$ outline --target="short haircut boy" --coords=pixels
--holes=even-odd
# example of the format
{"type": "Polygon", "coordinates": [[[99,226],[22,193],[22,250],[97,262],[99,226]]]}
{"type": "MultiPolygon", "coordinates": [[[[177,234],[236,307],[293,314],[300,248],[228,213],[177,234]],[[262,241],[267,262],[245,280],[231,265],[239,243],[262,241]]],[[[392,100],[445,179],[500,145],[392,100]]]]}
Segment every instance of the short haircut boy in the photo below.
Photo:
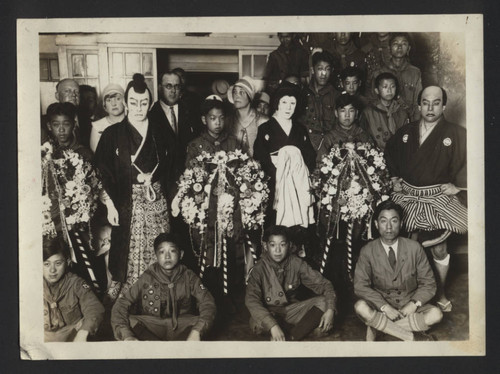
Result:
{"type": "Polygon", "coordinates": [[[173,233],[168,233],[164,232],[166,233],[161,233],[155,238],[153,246],[155,253],[160,245],[160,244],[166,242],[174,244],[176,247],[180,249],[179,243],[179,239],[177,235],[173,233]]]}
{"type": "Polygon", "coordinates": [[[62,115],[66,116],[72,121],[74,121],[76,114],[76,107],[70,102],[65,102],[61,103],[59,102],[55,102],[57,103],[50,104],[47,109],[47,117],[50,121],[51,120],[53,116],[62,115]]]}
{"type": "Polygon", "coordinates": [[[289,236],[288,228],[284,226],[276,225],[270,227],[266,229],[263,235],[263,240],[264,242],[268,242],[270,237],[273,236],[282,236],[287,240],[285,241],[290,241],[289,236]]]}
{"type": "Polygon", "coordinates": [[[359,103],[356,97],[346,94],[342,94],[336,99],[335,104],[335,110],[337,110],[345,107],[349,105],[352,105],[355,109],[359,111],[359,103]]]}
{"type": "Polygon", "coordinates": [[[396,33],[391,33],[391,35],[389,41],[389,46],[391,46],[394,40],[398,37],[404,37],[407,41],[410,46],[412,41],[410,35],[406,32],[394,32],[396,33]]]}
{"type": "Polygon", "coordinates": [[[329,64],[332,68],[333,69],[334,58],[333,58],[332,54],[327,51],[323,51],[321,52],[317,52],[312,55],[312,65],[313,67],[317,65],[317,64],[321,62],[325,62],[329,64]]]}
{"type": "Polygon", "coordinates": [[[396,89],[395,98],[397,98],[399,94],[399,83],[397,77],[393,74],[389,72],[384,72],[376,76],[374,83],[374,88],[380,89],[379,88],[379,87],[383,80],[393,80],[395,83],[396,89]]]}
{"type": "Polygon", "coordinates": [[[57,237],[52,238],[43,238],[43,261],[45,261],[54,255],[61,254],[66,260],[69,259],[69,250],[67,244],[63,241],[57,237]]]}
{"type": "Polygon", "coordinates": [[[358,68],[353,66],[349,66],[347,67],[341,71],[340,75],[340,79],[343,81],[349,77],[354,77],[359,78],[357,79],[361,81],[363,79],[363,75],[362,71],[358,68]]]}
{"type": "Polygon", "coordinates": [[[204,116],[208,115],[209,112],[213,109],[218,109],[222,111],[224,114],[224,104],[222,101],[215,99],[207,99],[202,103],[201,108],[201,115],[204,116]]]}

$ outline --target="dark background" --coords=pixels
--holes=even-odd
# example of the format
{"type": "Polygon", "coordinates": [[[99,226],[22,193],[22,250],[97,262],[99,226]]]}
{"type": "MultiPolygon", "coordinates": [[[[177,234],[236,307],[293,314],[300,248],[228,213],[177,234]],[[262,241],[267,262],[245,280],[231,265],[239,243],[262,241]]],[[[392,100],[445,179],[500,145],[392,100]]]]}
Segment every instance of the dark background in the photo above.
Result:
{"type": "MultiPolygon", "coordinates": [[[[498,293],[498,220],[496,212],[500,197],[496,190],[498,176],[494,171],[499,159],[498,147],[499,131],[496,121],[500,102],[498,92],[500,66],[498,17],[500,13],[497,1],[471,0],[363,1],[303,0],[277,1],[261,0],[225,2],[220,0],[204,1],[168,1],[152,0],[130,1],[45,1],[25,0],[21,1],[1,1],[0,6],[0,22],[2,42],[0,52],[0,61],[2,74],[0,140],[3,161],[0,165],[1,186],[0,203],[2,222],[0,226],[1,258],[0,284],[2,297],[0,325],[2,362],[0,372],[25,373],[71,372],[138,373],[146,371],[200,373],[219,372],[256,373],[385,373],[496,373],[500,362],[498,352],[499,312],[498,293]],[[483,13],[485,34],[484,46],[485,76],[485,147],[486,177],[485,193],[486,209],[487,333],[487,357],[390,358],[264,359],[164,360],[133,361],[129,360],[101,361],[21,362],[19,358],[17,224],[17,129],[16,44],[16,18],[125,17],[215,16],[332,15],[359,14],[374,14],[483,13]]],[[[467,125],[468,131],[474,131],[475,123],[467,125]]]]}

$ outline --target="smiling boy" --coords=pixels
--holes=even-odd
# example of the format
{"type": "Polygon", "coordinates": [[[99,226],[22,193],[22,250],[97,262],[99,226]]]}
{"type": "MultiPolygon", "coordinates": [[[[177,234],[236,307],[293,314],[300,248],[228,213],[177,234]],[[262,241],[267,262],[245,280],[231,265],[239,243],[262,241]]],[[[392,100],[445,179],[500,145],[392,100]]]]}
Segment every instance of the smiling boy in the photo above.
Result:
{"type": "Polygon", "coordinates": [[[269,333],[272,341],[299,340],[315,329],[320,333],[327,333],[333,326],[334,313],[336,309],[336,296],[332,284],[317,271],[313,270],[309,265],[294,254],[290,254],[290,243],[286,228],[282,226],[274,226],[267,229],[264,238],[264,252],[259,262],[255,265],[250,274],[246,291],[245,303],[251,314],[250,326],[255,333],[260,334],[269,333]],[[317,296],[304,300],[298,300],[298,289],[301,284],[314,292],[317,296]],[[290,325],[295,326],[290,329],[290,325]]]}
{"type": "Polygon", "coordinates": [[[43,274],[44,320],[44,337],[46,342],[82,341],[86,341],[89,334],[95,334],[103,319],[104,313],[104,308],[89,286],[83,279],[72,273],[67,271],[70,263],[68,249],[64,243],[55,237],[54,239],[44,239],[43,246],[43,274]]]}
{"type": "Polygon", "coordinates": [[[120,295],[112,309],[111,322],[116,340],[186,340],[199,341],[204,334],[209,330],[214,321],[216,309],[213,298],[195,274],[179,262],[183,255],[183,251],[179,249],[176,238],[172,234],[162,233],[155,240],[154,245],[157,262],[148,268],[133,286],[120,295]],[[133,304],[138,304],[139,315],[130,315],[130,309],[133,304]],[[195,299],[199,310],[199,315],[195,315],[194,304],[195,299]]]}

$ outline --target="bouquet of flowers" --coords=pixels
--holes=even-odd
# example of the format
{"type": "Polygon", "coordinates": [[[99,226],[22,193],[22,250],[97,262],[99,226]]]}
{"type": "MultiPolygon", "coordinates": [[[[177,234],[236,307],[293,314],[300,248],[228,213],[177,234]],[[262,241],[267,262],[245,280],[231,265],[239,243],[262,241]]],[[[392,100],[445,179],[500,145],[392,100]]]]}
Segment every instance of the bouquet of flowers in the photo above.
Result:
{"type": "Polygon", "coordinates": [[[43,183],[42,194],[43,234],[51,237],[55,235],[55,229],[51,215],[53,203],[57,204],[60,210],[61,220],[69,231],[78,226],[88,225],[91,217],[97,207],[97,200],[102,186],[92,165],[76,152],[70,149],[60,150],[55,158],[52,143],[46,142],[42,147],[42,163],[43,183]]]}
{"type": "Polygon", "coordinates": [[[240,150],[232,152],[220,151],[214,154],[204,152],[191,161],[178,182],[179,189],[172,203],[172,212],[174,216],[181,214],[184,220],[200,237],[200,251],[196,255],[200,258],[202,276],[205,264],[213,263],[217,267],[225,265],[224,258],[226,249],[226,239],[232,237],[242,230],[249,231],[256,230],[263,227],[265,212],[269,196],[269,190],[266,177],[259,164],[240,150]],[[213,237],[214,243],[206,243],[207,238],[211,241],[213,237]]]}
{"type": "MultiPolygon", "coordinates": [[[[323,270],[326,260],[330,239],[333,235],[334,229],[338,227],[340,219],[348,224],[347,242],[349,251],[351,247],[353,222],[361,222],[370,216],[375,206],[384,200],[388,200],[392,185],[382,152],[368,143],[345,143],[333,147],[328,155],[324,156],[315,172],[311,175],[313,190],[319,198],[319,221],[326,226],[327,245],[321,268],[323,270]]],[[[368,220],[366,227],[368,231],[372,221],[368,220]]]]}

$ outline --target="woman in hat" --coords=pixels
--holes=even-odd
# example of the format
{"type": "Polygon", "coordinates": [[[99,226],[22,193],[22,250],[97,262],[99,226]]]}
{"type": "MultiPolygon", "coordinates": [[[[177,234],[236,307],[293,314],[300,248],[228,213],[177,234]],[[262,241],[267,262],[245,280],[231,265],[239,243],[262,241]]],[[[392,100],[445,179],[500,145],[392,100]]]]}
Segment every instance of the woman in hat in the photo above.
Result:
{"type": "Polygon", "coordinates": [[[124,120],[107,128],[103,133],[96,150],[95,163],[101,174],[105,195],[103,199],[107,209],[107,219],[113,227],[111,237],[111,247],[109,253],[109,269],[113,281],[107,295],[115,299],[122,285],[127,290],[149,266],[157,260],[152,244],[160,232],[169,232],[170,226],[167,203],[165,194],[166,146],[162,131],[155,122],[148,121],[148,111],[152,102],[152,96],[147,86],[143,75],[135,73],[125,92],[124,97],[128,113],[124,120]]]}
{"type": "Polygon", "coordinates": [[[103,107],[107,114],[107,116],[99,120],[92,122],[92,128],[90,136],[90,149],[95,153],[98,144],[103,131],[108,127],[123,120],[125,116],[125,107],[123,99],[124,91],[120,85],[115,83],[110,83],[103,89],[103,107]]]}
{"type": "Polygon", "coordinates": [[[251,104],[256,92],[253,79],[245,76],[237,81],[234,85],[229,88],[228,93],[229,102],[233,104],[234,111],[231,115],[227,117],[227,128],[228,132],[234,135],[238,140],[240,148],[251,156],[253,156],[254,143],[257,136],[257,131],[259,126],[268,120],[268,117],[256,111],[251,104]]]}

